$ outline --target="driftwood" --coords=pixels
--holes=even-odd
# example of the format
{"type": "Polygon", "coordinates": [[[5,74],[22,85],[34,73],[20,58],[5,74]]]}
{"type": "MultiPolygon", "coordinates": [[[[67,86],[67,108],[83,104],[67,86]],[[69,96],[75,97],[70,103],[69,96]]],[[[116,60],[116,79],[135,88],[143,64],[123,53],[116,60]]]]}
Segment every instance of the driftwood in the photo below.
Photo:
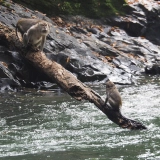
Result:
{"type": "MultiPolygon", "coordinates": [[[[87,100],[92,103],[93,103],[112,121],[118,125],[123,128],[134,129],[147,129],[144,125],[139,122],[129,119],[123,116],[120,111],[114,111],[110,109],[111,108],[106,105],[104,105],[104,101],[101,98],[98,93],[97,93],[87,86],[78,80],[74,75],[59,64],[54,61],[49,60],[45,55],[43,52],[35,52],[31,51],[26,54],[25,58],[29,60],[33,65],[41,70],[53,80],[64,90],[71,96],[77,100],[81,101],[82,100],[87,100]]],[[[25,52],[22,48],[22,44],[17,38],[14,29],[9,28],[6,26],[0,23],[0,42],[3,42],[3,45],[7,46],[10,50],[15,50],[23,54],[23,56],[25,52]]]]}

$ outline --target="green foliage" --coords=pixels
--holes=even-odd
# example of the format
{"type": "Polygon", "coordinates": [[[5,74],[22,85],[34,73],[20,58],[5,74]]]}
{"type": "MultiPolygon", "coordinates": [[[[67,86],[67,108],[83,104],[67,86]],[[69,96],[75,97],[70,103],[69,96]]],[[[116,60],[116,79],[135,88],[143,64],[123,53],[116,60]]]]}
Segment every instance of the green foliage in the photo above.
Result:
{"type": "Polygon", "coordinates": [[[56,15],[63,14],[68,15],[66,14],[73,15],[82,15],[94,18],[104,17],[110,15],[122,14],[126,12],[128,7],[125,1],[126,0],[37,0],[13,0],[14,1],[21,4],[26,5],[29,7],[31,7],[34,9],[39,10],[50,15],[56,15]]]}
{"type": "Polygon", "coordinates": [[[0,5],[2,5],[8,8],[10,7],[10,4],[5,2],[5,0],[0,0],[0,5]]]}
{"type": "Polygon", "coordinates": [[[3,5],[5,2],[5,0],[0,0],[0,5],[3,5]]]}

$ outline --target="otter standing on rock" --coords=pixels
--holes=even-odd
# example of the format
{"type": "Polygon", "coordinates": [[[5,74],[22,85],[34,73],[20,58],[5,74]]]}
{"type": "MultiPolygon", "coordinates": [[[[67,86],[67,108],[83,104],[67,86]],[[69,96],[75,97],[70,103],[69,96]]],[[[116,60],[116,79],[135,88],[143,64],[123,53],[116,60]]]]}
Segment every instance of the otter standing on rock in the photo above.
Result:
{"type": "Polygon", "coordinates": [[[106,85],[106,94],[107,96],[105,101],[105,105],[107,104],[114,110],[119,110],[121,108],[122,104],[122,100],[119,92],[114,83],[109,80],[107,80],[106,85]]]}

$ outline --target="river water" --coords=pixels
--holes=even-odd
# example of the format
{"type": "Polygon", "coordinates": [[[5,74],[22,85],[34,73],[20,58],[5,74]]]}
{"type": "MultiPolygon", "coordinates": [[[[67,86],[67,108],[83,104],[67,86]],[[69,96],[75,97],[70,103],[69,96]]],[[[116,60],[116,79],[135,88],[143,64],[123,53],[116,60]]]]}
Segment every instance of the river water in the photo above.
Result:
{"type": "MultiPolygon", "coordinates": [[[[0,160],[137,160],[160,160],[160,110],[160,84],[158,78],[151,78],[143,78],[137,85],[127,86],[118,86],[120,92],[123,100],[122,114],[129,118],[140,121],[148,127],[148,129],[143,131],[132,131],[120,128],[109,120],[105,115],[92,104],[87,102],[88,101],[79,102],[72,98],[68,95],[59,91],[61,90],[46,92],[39,92],[35,90],[30,90],[20,91],[16,93],[10,92],[0,94],[0,160]]],[[[96,91],[105,99],[105,88],[102,84],[93,88],[96,91]]]]}

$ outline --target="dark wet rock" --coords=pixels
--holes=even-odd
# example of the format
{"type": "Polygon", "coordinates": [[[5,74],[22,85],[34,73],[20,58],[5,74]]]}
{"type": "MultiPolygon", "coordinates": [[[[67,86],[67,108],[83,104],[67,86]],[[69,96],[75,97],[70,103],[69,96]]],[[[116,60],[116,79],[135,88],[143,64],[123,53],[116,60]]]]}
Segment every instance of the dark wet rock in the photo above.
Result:
{"type": "Polygon", "coordinates": [[[125,30],[127,33],[129,35],[133,37],[143,36],[147,39],[153,43],[157,45],[160,45],[160,33],[159,29],[160,23],[160,18],[159,13],[160,15],[160,7],[159,3],[153,0],[149,1],[147,0],[145,0],[141,1],[136,1],[128,4],[131,6],[130,12],[127,16],[123,17],[123,16],[107,18],[106,17],[106,21],[105,21],[107,25],[109,24],[113,26],[113,25],[125,30]]]}
{"type": "Polygon", "coordinates": [[[96,28],[88,28],[87,31],[92,33],[95,34],[99,34],[101,32],[96,28]]]}
{"type": "Polygon", "coordinates": [[[103,69],[104,69],[102,73],[100,70],[101,66],[101,61],[97,59],[97,57],[93,55],[90,51],[87,52],[86,50],[80,49],[77,48],[76,50],[64,49],[66,50],[62,51],[56,55],[51,55],[47,54],[47,56],[48,58],[57,62],[62,65],[73,73],[82,81],[88,82],[95,81],[100,81],[107,77],[107,76],[106,72],[108,71],[108,67],[104,64],[103,69]]]}
{"type": "Polygon", "coordinates": [[[109,45],[103,42],[98,40],[94,40],[94,39],[89,37],[89,38],[84,39],[83,43],[87,45],[89,47],[94,51],[104,56],[110,56],[117,57],[119,55],[119,51],[115,49],[109,45]]]}
{"type": "MultiPolygon", "coordinates": [[[[54,22],[43,14],[39,12],[31,10],[9,1],[7,2],[11,4],[9,9],[1,5],[0,17],[0,21],[10,27],[14,28],[18,19],[22,17],[38,17],[52,23],[51,31],[47,39],[44,50],[48,58],[57,62],[63,66],[83,82],[103,82],[108,78],[112,81],[119,84],[133,84],[135,76],[141,74],[145,68],[145,73],[150,74],[150,72],[159,73],[159,68],[154,66],[160,59],[160,51],[159,47],[160,43],[160,14],[160,8],[156,1],[149,1],[145,0],[144,4],[140,3],[130,3],[131,8],[129,13],[125,16],[108,17],[101,20],[93,20],[80,16],[64,16],[60,18],[51,18],[56,22],[54,22]],[[151,67],[147,67],[149,63],[151,67]],[[152,69],[156,71],[151,71],[152,69]]],[[[14,51],[8,51],[8,49],[4,48],[5,44],[0,40],[1,45],[0,48],[0,74],[1,78],[6,78],[8,77],[16,83],[26,87],[37,87],[42,88],[53,87],[50,84],[50,78],[41,73],[18,53],[14,51]]]]}
{"type": "Polygon", "coordinates": [[[40,81],[48,81],[49,83],[50,79],[46,76],[46,78],[43,73],[41,73],[25,59],[17,52],[12,52],[7,50],[7,48],[0,46],[0,78],[3,78],[2,84],[0,87],[4,88],[2,89],[4,90],[9,90],[13,88],[11,85],[16,86],[27,87],[38,88],[38,85],[32,84],[40,81]],[[5,85],[9,82],[8,86],[7,86],[5,85]],[[5,87],[2,86],[6,86],[6,88],[7,89],[4,89],[5,87]],[[8,78],[11,80],[10,82],[8,79],[8,78]]]}
{"type": "MultiPolygon", "coordinates": [[[[140,36],[142,32],[141,31],[144,27],[145,24],[142,24],[139,20],[135,18],[130,16],[126,17],[121,17],[122,16],[118,17],[114,17],[110,18],[109,22],[108,19],[106,22],[107,24],[111,24],[115,26],[117,26],[122,29],[124,29],[127,33],[127,34],[131,36],[136,37],[140,36]]],[[[115,34],[117,33],[112,32],[113,35],[113,33],[115,34]]]]}
{"type": "Polygon", "coordinates": [[[77,32],[75,33],[82,34],[80,33],[84,34],[88,34],[86,33],[88,32],[83,29],[79,27],[74,26],[69,29],[73,32],[77,32]]]}
{"type": "Polygon", "coordinates": [[[100,32],[98,38],[99,39],[101,40],[102,38],[109,37],[108,34],[107,34],[104,32],[100,32]]]}
{"type": "Polygon", "coordinates": [[[156,64],[152,65],[149,65],[145,67],[145,72],[146,74],[155,75],[160,74],[160,64],[156,64]]]}
{"type": "Polygon", "coordinates": [[[19,85],[14,81],[12,79],[6,78],[1,78],[0,81],[0,92],[11,91],[17,91],[17,89],[21,86],[19,85]]]}

